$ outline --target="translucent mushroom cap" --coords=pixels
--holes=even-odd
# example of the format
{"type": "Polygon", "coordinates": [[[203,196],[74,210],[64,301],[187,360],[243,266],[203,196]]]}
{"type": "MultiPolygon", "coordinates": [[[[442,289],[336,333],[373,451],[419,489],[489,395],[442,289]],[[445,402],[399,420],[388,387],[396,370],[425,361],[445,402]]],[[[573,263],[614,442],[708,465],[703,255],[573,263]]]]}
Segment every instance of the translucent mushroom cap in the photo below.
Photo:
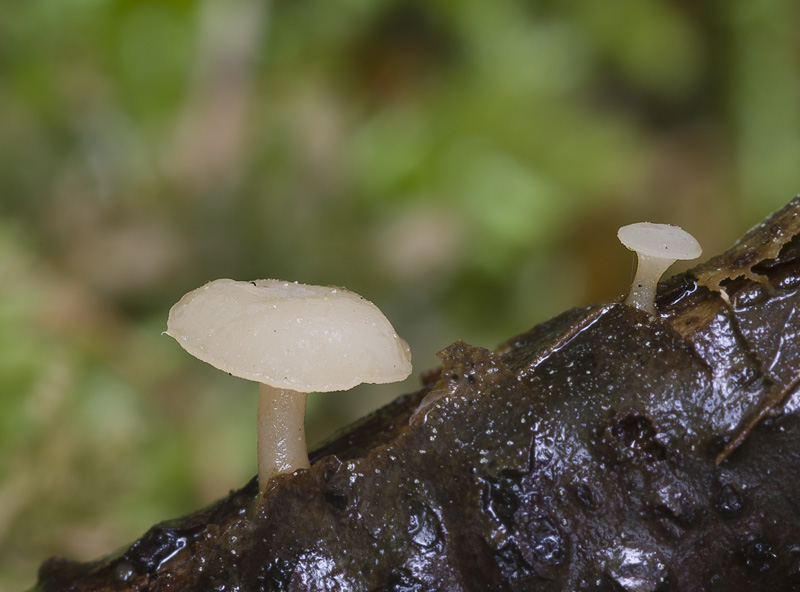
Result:
{"type": "Polygon", "coordinates": [[[642,222],[621,227],[618,232],[618,238],[625,247],[644,256],[674,261],[695,259],[701,255],[702,250],[696,239],[691,235],[677,226],[642,222]]]}
{"type": "Polygon", "coordinates": [[[362,297],[343,288],[314,286],[275,280],[258,280],[251,282],[218,279],[188,293],[170,309],[166,333],[176,339],[183,348],[195,357],[235,376],[282,388],[303,392],[322,392],[347,390],[360,383],[389,383],[405,379],[411,373],[410,348],[396,333],[387,319],[376,306],[362,297]]]}

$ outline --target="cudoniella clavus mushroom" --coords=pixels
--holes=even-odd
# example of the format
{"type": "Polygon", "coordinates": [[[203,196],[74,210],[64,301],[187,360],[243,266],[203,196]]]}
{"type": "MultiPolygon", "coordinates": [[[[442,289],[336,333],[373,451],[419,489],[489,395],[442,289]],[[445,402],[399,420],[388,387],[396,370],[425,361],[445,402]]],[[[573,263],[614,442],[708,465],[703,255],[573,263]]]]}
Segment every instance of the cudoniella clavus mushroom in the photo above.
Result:
{"type": "Polygon", "coordinates": [[[276,280],[237,281],[220,278],[188,293],[170,310],[167,333],[193,356],[235,376],[259,382],[258,423],[258,473],[260,490],[264,490],[273,476],[309,467],[304,428],[306,393],[347,390],[361,383],[390,383],[405,379],[411,372],[410,350],[378,308],[362,297],[343,288],[314,286],[276,280]]]}
{"type": "Polygon", "coordinates": [[[643,222],[625,226],[619,229],[618,236],[623,245],[637,254],[637,268],[630,292],[625,302],[652,315],[656,315],[655,302],[656,290],[659,279],[671,264],[678,260],[690,260],[699,257],[703,251],[694,237],[677,226],[643,222]]]}

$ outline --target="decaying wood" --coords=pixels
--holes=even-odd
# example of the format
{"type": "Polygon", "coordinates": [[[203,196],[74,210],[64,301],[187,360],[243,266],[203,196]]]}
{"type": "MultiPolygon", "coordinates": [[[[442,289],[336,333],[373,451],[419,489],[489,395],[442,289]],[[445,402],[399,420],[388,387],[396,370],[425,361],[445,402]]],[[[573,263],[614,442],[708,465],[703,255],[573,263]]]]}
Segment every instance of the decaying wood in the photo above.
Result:
{"type": "Polygon", "coordinates": [[[495,352],[458,342],[441,352],[442,371],[427,374],[422,391],[402,397],[312,453],[312,469],[276,478],[261,497],[254,481],[209,508],[184,518],[159,524],[126,549],[87,565],[53,558],[41,567],[37,591],[419,591],[703,591],[800,590],[800,304],[800,197],[744,237],[732,250],[660,285],[657,318],[617,302],[569,311],[516,337],[495,352]]]}

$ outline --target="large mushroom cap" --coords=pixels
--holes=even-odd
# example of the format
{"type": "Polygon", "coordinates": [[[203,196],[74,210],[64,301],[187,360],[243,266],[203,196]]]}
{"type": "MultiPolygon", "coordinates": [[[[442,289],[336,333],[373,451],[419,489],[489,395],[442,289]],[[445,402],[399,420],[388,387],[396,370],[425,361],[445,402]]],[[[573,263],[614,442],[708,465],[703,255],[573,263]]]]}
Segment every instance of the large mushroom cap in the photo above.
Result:
{"type": "Polygon", "coordinates": [[[314,286],[275,280],[259,280],[248,282],[218,279],[186,294],[170,311],[166,333],[176,339],[185,350],[199,359],[233,375],[282,388],[305,392],[323,392],[349,389],[362,382],[387,383],[402,380],[411,373],[410,352],[408,346],[396,333],[389,322],[376,306],[362,297],[343,288],[314,286]]]}
{"type": "Polygon", "coordinates": [[[703,251],[694,237],[677,226],[643,222],[625,226],[619,229],[618,236],[623,245],[629,249],[646,256],[674,260],[690,260],[699,257],[703,251]]]}

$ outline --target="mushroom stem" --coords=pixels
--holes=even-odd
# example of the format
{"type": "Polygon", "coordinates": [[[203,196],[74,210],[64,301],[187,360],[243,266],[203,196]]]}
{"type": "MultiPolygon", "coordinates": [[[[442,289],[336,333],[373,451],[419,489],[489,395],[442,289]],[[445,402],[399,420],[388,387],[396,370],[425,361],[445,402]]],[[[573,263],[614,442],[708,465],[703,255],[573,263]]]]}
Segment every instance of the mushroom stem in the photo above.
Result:
{"type": "Polygon", "coordinates": [[[258,478],[260,491],[264,491],[272,477],[282,473],[291,473],[298,469],[310,467],[307,453],[304,420],[307,393],[273,387],[260,382],[259,388],[257,437],[258,455],[258,478]]]}
{"type": "Polygon", "coordinates": [[[675,260],[660,258],[637,253],[637,270],[628,296],[625,303],[653,315],[657,313],[654,305],[658,281],[663,274],[675,260]]]}

